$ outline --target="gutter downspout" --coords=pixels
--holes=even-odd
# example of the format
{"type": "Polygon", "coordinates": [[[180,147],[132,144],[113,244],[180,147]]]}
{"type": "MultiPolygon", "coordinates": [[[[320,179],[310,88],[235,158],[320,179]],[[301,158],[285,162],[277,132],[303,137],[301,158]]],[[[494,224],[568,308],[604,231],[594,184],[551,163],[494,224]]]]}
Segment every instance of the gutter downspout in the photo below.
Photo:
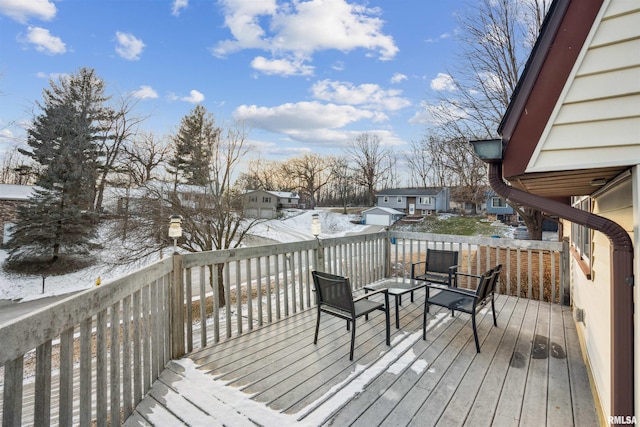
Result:
{"type": "Polygon", "coordinates": [[[610,416],[634,417],[634,359],[633,256],[633,244],[627,232],[618,224],[608,219],[513,187],[506,184],[502,176],[502,161],[492,161],[489,165],[489,182],[494,191],[507,199],[539,210],[604,233],[611,241],[611,285],[610,289],[611,301],[611,400],[610,416]]]}

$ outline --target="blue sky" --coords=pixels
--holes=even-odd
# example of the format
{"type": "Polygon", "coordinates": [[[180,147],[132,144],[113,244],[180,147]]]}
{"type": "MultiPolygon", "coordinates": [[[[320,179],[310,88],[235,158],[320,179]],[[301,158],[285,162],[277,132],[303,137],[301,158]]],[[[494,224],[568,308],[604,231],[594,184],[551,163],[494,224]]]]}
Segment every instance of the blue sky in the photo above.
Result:
{"type": "Polygon", "coordinates": [[[455,58],[455,12],[465,5],[462,0],[263,0],[177,1],[147,0],[0,0],[0,152],[24,141],[24,127],[50,78],[77,72],[82,67],[92,67],[107,84],[107,93],[139,97],[136,113],[150,116],[141,127],[160,135],[174,132],[183,117],[200,102],[219,122],[243,119],[249,126],[254,155],[269,159],[285,159],[307,153],[340,154],[343,146],[363,132],[374,133],[400,153],[412,140],[419,141],[430,121],[423,102],[438,90],[448,90],[446,71],[455,58]]]}

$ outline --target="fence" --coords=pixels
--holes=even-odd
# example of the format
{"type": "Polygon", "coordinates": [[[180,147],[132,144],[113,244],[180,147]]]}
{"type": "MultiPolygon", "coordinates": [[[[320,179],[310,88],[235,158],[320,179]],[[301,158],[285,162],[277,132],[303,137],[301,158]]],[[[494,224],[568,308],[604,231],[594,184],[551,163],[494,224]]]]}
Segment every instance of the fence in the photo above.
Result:
{"type": "Polygon", "coordinates": [[[4,426],[27,425],[118,425],[128,417],[170,359],[295,314],[316,304],[310,274],[314,268],[350,277],[355,290],[386,277],[409,281],[410,264],[424,257],[427,247],[453,249],[460,252],[460,270],[470,272],[481,271],[499,262],[505,266],[499,293],[536,298],[559,303],[567,303],[568,253],[566,243],[523,241],[416,233],[381,232],[353,236],[180,255],[163,260],[123,278],[80,293],[0,327],[0,370],[4,371],[0,412],[4,426]]]}

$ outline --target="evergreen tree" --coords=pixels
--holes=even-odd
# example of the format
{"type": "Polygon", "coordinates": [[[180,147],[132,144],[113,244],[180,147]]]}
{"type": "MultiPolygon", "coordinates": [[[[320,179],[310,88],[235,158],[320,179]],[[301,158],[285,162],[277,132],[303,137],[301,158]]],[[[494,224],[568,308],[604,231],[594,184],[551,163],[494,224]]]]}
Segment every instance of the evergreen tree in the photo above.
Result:
{"type": "Polygon", "coordinates": [[[65,251],[71,252],[86,251],[95,232],[97,222],[93,206],[97,178],[100,165],[100,154],[96,142],[99,135],[104,132],[103,123],[109,116],[109,111],[104,105],[108,99],[105,95],[105,85],[92,69],[82,68],[78,74],[63,78],[56,82],[50,81],[50,88],[43,91],[43,101],[37,104],[42,113],[34,118],[33,126],[29,129],[27,142],[31,150],[19,150],[39,165],[39,173],[36,183],[36,189],[26,205],[17,210],[17,220],[9,245],[12,260],[38,257],[51,256],[54,260],[65,251]]]}
{"type": "Polygon", "coordinates": [[[202,106],[198,105],[186,116],[182,118],[180,127],[173,139],[175,151],[174,158],[169,161],[170,171],[175,177],[175,181],[192,185],[205,186],[210,182],[211,165],[214,147],[217,143],[221,133],[221,129],[215,125],[215,121],[212,115],[202,106]]]}

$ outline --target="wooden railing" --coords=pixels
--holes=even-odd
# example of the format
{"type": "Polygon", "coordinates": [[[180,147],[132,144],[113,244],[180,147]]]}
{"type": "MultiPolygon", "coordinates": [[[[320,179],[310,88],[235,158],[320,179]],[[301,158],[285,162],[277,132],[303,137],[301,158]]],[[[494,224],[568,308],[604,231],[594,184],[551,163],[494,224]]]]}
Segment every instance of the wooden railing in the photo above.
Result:
{"type": "Polygon", "coordinates": [[[317,269],[350,277],[355,291],[369,283],[389,277],[409,281],[410,263],[423,258],[426,247],[449,248],[460,251],[460,270],[481,271],[498,262],[504,264],[500,293],[538,298],[560,303],[567,303],[568,253],[565,243],[524,241],[384,231],[377,233],[173,256],[120,279],[80,293],[0,327],[0,370],[4,371],[0,411],[4,426],[29,425],[119,425],[128,417],[170,359],[295,314],[316,304],[310,272],[317,269]]]}

